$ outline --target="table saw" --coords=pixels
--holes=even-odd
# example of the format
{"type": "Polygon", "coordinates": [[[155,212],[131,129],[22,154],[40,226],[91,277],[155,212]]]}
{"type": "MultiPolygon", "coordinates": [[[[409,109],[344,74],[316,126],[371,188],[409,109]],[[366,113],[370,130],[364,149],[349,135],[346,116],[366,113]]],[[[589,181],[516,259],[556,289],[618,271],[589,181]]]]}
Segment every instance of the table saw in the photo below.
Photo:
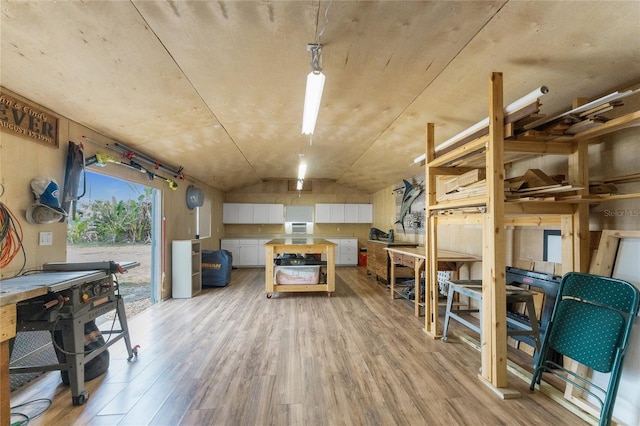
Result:
{"type": "Polygon", "coordinates": [[[69,384],[71,388],[73,405],[81,405],[85,403],[89,395],[84,386],[86,364],[101,354],[117,341],[124,339],[130,360],[137,355],[137,348],[132,347],[129,334],[123,300],[118,290],[118,285],[115,273],[122,272],[139,265],[137,262],[109,262],[61,263],[50,263],[43,265],[43,271],[0,281],[0,301],[2,306],[15,304],[16,332],[25,331],[48,330],[52,335],[52,341],[58,354],[62,352],[65,356],[59,357],[59,363],[42,366],[14,367],[9,368],[10,373],[22,373],[59,370],[67,372],[69,384]],[[101,333],[109,336],[105,344],[92,350],[85,350],[85,324],[113,310],[116,311],[120,329],[100,330],[101,333]],[[54,334],[60,337],[55,340],[54,334]]]}

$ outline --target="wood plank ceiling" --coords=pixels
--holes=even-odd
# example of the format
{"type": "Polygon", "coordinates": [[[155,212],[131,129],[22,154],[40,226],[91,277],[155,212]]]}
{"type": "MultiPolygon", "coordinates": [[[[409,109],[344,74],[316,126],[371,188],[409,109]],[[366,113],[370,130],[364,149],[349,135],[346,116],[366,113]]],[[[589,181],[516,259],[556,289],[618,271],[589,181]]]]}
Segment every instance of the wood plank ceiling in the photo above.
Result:
{"type": "Polygon", "coordinates": [[[436,122],[436,141],[443,141],[487,116],[488,73],[501,70],[505,77],[505,105],[544,84],[552,91],[542,99],[542,113],[550,114],[567,109],[573,97],[596,97],[640,80],[640,1],[559,1],[312,1],[3,1],[1,5],[1,53],[0,84],[64,116],[173,166],[183,165],[186,174],[226,192],[271,179],[296,178],[299,153],[308,161],[308,179],[327,179],[371,194],[421,171],[408,165],[424,151],[424,129],[427,122],[436,122]],[[306,74],[311,70],[306,44],[316,42],[330,7],[321,41],[326,84],[314,138],[300,134],[306,74]]]}

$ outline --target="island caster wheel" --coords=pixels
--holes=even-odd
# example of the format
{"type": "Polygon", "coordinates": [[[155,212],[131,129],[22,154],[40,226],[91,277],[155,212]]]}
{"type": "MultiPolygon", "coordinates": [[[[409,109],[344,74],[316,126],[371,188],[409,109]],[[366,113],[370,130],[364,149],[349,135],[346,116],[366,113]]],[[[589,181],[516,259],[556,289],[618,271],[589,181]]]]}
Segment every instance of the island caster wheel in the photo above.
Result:
{"type": "Polygon", "coordinates": [[[331,298],[332,296],[332,292],[328,292],[328,297],[331,298]]]}
{"type": "Polygon", "coordinates": [[[267,299],[271,299],[272,298],[272,294],[271,293],[267,293],[266,296],[267,299]]]}
{"type": "Polygon", "coordinates": [[[138,350],[140,347],[140,345],[135,345],[132,349],[132,355],[126,359],[128,360],[126,361],[131,361],[135,356],[137,359],[138,354],[138,350]]]}
{"type": "Polygon", "coordinates": [[[75,397],[72,396],[72,404],[75,406],[79,406],[85,404],[89,397],[89,393],[85,390],[79,395],[75,397]]]}

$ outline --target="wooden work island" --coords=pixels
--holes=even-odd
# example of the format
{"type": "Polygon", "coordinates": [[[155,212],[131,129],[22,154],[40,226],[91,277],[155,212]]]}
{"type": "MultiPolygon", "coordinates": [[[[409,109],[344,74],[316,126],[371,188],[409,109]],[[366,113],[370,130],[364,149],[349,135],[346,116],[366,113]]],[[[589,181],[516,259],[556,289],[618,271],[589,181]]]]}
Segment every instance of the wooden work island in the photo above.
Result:
{"type": "Polygon", "coordinates": [[[335,243],[319,238],[278,238],[265,243],[265,272],[266,294],[269,299],[273,293],[284,292],[313,292],[326,291],[330,298],[335,289],[335,243]],[[274,261],[277,255],[283,254],[326,254],[326,282],[322,283],[317,280],[310,283],[302,273],[312,272],[314,268],[320,269],[321,265],[297,265],[277,266],[274,261]],[[292,279],[286,283],[279,283],[276,276],[278,272],[275,268],[282,268],[285,272],[292,271],[291,275],[295,275],[297,271],[303,270],[296,275],[300,278],[299,283],[292,279]]]}

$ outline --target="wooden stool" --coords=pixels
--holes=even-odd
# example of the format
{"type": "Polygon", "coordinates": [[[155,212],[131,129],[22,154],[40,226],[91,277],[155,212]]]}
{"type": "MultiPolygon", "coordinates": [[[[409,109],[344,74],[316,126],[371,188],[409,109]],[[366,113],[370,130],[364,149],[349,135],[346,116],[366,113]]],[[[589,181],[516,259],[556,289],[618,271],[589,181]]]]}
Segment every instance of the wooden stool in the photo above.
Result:
{"type": "MultiPolygon", "coordinates": [[[[446,312],[442,340],[446,342],[449,320],[453,319],[459,322],[478,333],[481,334],[482,280],[449,280],[446,312]],[[465,309],[453,307],[453,301],[455,293],[466,296],[470,298],[478,301],[478,309],[473,309],[469,308],[465,309]],[[477,325],[460,315],[467,314],[479,312],[480,325],[477,325]]],[[[521,302],[525,303],[527,314],[529,320],[528,324],[516,320],[507,316],[507,336],[513,336],[529,335],[534,339],[536,347],[536,353],[540,348],[540,343],[538,322],[536,316],[532,292],[516,286],[506,285],[506,303],[514,303],[521,302]]]]}

